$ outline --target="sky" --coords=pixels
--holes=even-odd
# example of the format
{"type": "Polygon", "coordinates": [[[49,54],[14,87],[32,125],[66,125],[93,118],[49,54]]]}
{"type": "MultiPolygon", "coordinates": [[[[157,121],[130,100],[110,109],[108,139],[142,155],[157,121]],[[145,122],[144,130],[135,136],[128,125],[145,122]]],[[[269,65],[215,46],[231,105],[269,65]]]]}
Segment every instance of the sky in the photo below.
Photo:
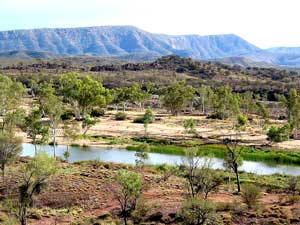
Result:
{"type": "Polygon", "coordinates": [[[238,35],[257,46],[263,48],[283,46],[290,47],[295,46],[300,47],[300,15],[299,11],[300,7],[300,0],[0,0],[0,30],[28,29],[37,28],[74,27],[111,25],[132,25],[153,33],[159,33],[179,35],[180,34],[197,34],[201,35],[222,34],[232,33],[238,35]]]}

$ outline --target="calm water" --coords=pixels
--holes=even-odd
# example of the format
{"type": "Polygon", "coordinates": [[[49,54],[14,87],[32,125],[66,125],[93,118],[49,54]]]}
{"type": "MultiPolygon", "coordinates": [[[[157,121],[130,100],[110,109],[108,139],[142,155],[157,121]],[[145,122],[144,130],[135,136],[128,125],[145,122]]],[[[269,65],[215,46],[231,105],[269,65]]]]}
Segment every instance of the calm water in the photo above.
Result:
{"type": "MultiPolygon", "coordinates": [[[[121,149],[109,148],[91,147],[87,148],[77,147],[70,147],[70,156],[69,161],[72,162],[87,160],[99,160],[107,162],[123,163],[130,164],[135,164],[135,152],[121,149]]],[[[279,174],[292,175],[296,176],[300,175],[300,166],[275,165],[271,165],[260,162],[244,161],[240,169],[242,171],[254,173],[262,175],[269,175],[278,173],[279,174]]],[[[181,156],[153,153],[149,153],[149,160],[147,160],[147,164],[155,165],[159,164],[180,165],[183,157],[181,156]]],[[[22,156],[34,156],[35,152],[34,145],[30,144],[23,144],[23,149],[22,156]]],[[[212,167],[215,169],[224,169],[222,159],[212,158],[212,167]]],[[[58,146],[57,148],[56,155],[63,158],[63,154],[66,149],[66,146],[58,146]]],[[[43,146],[42,149],[49,153],[49,154],[53,155],[53,146],[43,146]]]]}

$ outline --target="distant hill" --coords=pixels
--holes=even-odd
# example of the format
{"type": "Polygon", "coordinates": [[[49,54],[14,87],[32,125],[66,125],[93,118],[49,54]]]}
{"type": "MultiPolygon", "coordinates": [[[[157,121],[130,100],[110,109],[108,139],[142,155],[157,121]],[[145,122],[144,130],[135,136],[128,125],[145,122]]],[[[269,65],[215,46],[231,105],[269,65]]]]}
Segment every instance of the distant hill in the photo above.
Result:
{"type": "Polygon", "coordinates": [[[246,60],[246,58],[252,61],[270,64],[295,67],[300,66],[300,48],[281,48],[261,49],[233,34],[215,35],[202,36],[196,35],[176,35],[154,34],[132,26],[103,26],[99,27],[65,28],[21,30],[0,31],[0,58],[52,58],[71,56],[81,56],[112,57],[118,59],[129,61],[151,61],[161,56],[175,54],[184,57],[189,57],[194,59],[209,60],[215,61],[220,59],[226,63],[233,64],[247,65],[248,63],[253,64],[252,62],[246,60]]]}
{"type": "Polygon", "coordinates": [[[0,58],[4,58],[13,59],[17,58],[18,59],[29,59],[46,58],[51,58],[58,57],[60,56],[52,53],[46,52],[27,51],[9,51],[7,52],[0,52],[0,58]]]}
{"type": "Polygon", "coordinates": [[[232,56],[239,54],[243,54],[258,50],[258,48],[239,37],[233,34],[204,36],[194,35],[186,35],[178,36],[159,34],[153,34],[131,26],[103,26],[101,27],[69,28],[57,29],[44,29],[22,30],[4,31],[0,32],[0,52],[16,51],[48,52],[60,55],[79,55],[84,54],[98,56],[118,56],[132,54],[151,54],[160,55],[175,54],[200,59],[218,58],[232,56]]]}
{"type": "Polygon", "coordinates": [[[256,61],[249,59],[251,58],[243,57],[225,57],[227,58],[223,58],[212,60],[209,61],[216,62],[217,62],[230,65],[236,65],[244,67],[266,67],[266,68],[270,67],[274,67],[276,65],[262,61],[256,61]]]}

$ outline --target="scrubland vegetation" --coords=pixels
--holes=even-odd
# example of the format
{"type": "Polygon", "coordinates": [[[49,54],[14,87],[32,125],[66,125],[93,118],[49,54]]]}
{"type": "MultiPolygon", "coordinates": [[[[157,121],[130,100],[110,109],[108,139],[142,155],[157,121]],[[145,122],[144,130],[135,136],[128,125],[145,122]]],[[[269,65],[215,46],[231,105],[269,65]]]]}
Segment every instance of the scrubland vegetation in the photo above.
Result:
{"type": "MultiPolygon", "coordinates": [[[[161,59],[152,64],[131,64],[93,67],[89,73],[82,73],[77,70],[59,74],[32,75],[28,73],[33,67],[24,67],[4,68],[8,75],[0,74],[0,112],[1,116],[0,139],[0,162],[2,173],[0,208],[0,220],[2,224],[172,224],[298,224],[300,220],[299,202],[300,182],[298,178],[281,175],[263,176],[241,172],[239,168],[244,160],[270,162],[268,163],[300,165],[300,152],[289,143],[298,143],[300,123],[299,91],[295,88],[275,90],[271,92],[239,89],[225,84],[210,83],[204,75],[235,76],[239,73],[256,78],[263,69],[247,69],[248,72],[220,65],[215,65],[173,57],[161,59]],[[67,163],[72,154],[71,145],[103,145],[103,144],[135,151],[136,165],[122,165],[98,161],[67,163]],[[146,164],[150,152],[183,155],[182,164],[174,166],[167,165],[151,166],[146,164]],[[106,86],[110,75],[97,73],[108,70],[115,74],[109,78],[113,79],[122,72],[127,71],[128,81],[132,78],[130,84],[113,82],[106,86]],[[162,69],[168,71],[171,82],[164,77],[162,82],[149,82],[149,69],[153,69],[152,73],[159,73],[162,69]],[[35,158],[20,157],[23,142],[31,142],[35,147],[35,158]],[[210,157],[223,158],[226,171],[212,169],[210,157]],[[66,145],[64,160],[56,157],[57,144],[66,145]],[[42,151],[42,144],[51,144],[53,148],[53,157],[42,151]],[[146,76],[137,75],[136,71],[145,71],[146,76]],[[15,72],[29,70],[22,76],[15,72]],[[208,156],[204,162],[198,156],[208,156]]],[[[289,88],[289,82],[279,80],[289,88]]],[[[290,78],[298,80],[297,73],[290,78]]],[[[276,70],[274,74],[282,74],[276,70]]]]}

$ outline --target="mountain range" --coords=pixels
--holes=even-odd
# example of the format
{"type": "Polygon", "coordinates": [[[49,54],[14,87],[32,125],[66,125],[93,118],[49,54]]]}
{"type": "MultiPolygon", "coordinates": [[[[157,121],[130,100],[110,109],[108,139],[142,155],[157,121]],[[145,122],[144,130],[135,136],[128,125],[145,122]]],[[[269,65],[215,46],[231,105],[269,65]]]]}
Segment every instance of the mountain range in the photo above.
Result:
{"type": "Polygon", "coordinates": [[[199,60],[207,60],[241,64],[244,66],[250,65],[281,66],[290,66],[295,67],[300,66],[300,48],[294,48],[278,47],[267,49],[261,49],[234,34],[199,36],[200,35],[174,35],[156,34],[148,32],[132,26],[103,26],[99,27],[65,28],[22,30],[0,31],[0,58],[47,58],[77,56],[114,57],[125,59],[143,61],[151,60],[164,55],[174,54],[199,60]]]}

